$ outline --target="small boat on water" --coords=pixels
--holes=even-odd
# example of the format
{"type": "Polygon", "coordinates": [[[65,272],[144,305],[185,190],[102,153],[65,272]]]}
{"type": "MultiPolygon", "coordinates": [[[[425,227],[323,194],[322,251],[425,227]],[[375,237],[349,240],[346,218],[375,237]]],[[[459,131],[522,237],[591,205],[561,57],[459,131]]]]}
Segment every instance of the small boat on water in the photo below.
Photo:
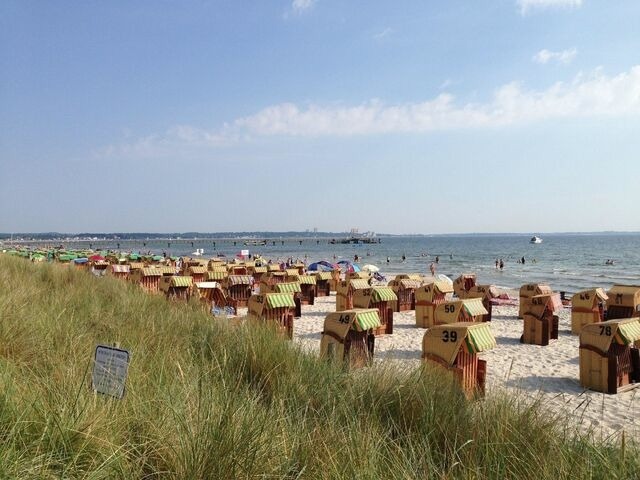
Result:
{"type": "Polygon", "coordinates": [[[533,244],[538,244],[542,243],[542,239],[540,237],[534,236],[530,239],[530,243],[533,244]]]}

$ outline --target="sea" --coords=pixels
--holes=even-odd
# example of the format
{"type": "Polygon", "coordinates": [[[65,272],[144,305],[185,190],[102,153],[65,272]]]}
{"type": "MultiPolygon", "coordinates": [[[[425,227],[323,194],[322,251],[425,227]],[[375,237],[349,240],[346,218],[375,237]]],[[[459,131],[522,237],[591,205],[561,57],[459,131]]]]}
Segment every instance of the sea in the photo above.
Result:
{"type": "MultiPolygon", "coordinates": [[[[476,274],[478,283],[495,285],[499,287],[517,289],[523,284],[534,282],[547,283],[556,291],[563,291],[571,294],[584,289],[598,287],[609,288],[614,284],[640,285],[640,233],[542,234],[542,243],[532,244],[529,235],[487,235],[381,236],[378,244],[330,244],[327,238],[269,238],[266,245],[251,245],[254,239],[223,240],[216,238],[145,240],[94,241],[90,246],[94,249],[115,249],[140,253],[166,254],[172,256],[191,256],[200,248],[204,257],[222,256],[233,259],[244,250],[278,262],[291,258],[309,263],[325,260],[333,263],[342,260],[354,261],[357,254],[359,265],[371,264],[380,268],[380,273],[389,279],[397,273],[420,273],[429,277],[431,262],[436,263],[436,272],[454,279],[462,273],[471,272],[476,274]],[[504,269],[496,268],[495,263],[502,258],[504,269]]],[[[71,248],[87,248],[87,241],[64,243],[71,248]]]]}

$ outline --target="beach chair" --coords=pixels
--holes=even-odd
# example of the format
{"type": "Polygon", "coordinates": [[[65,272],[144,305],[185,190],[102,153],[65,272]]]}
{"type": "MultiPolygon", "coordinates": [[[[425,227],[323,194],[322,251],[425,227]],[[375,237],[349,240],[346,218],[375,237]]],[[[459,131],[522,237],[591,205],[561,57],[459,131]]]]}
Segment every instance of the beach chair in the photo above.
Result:
{"type": "Polygon", "coordinates": [[[479,353],[495,348],[496,341],[487,323],[458,322],[429,328],[424,335],[422,345],[422,357],[424,361],[441,368],[450,373],[460,386],[467,397],[484,396],[487,369],[486,362],[478,357],[479,353]]]}
{"type": "Polygon", "coordinates": [[[314,305],[315,301],[316,293],[316,277],[313,275],[287,275],[287,281],[295,282],[299,284],[301,289],[301,303],[304,305],[314,305]]]}
{"type": "Polygon", "coordinates": [[[374,355],[375,337],[373,330],[381,326],[377,309],[352,309],[339,312],[331,313],[326,317],[320,343],[320,358],[342,362],[347,369],[363,367],[371,364],[374,355]]]}
{"type": "Polygon", "coordinates": [[[519,305],[518,318],[523,318],[524,313],[529,309],[530,300],[533,296],[537,295],[546,294],[552,294],[553,292],[551,288],[547,284],[529,283],[521,286],[519,293],[519,305]]]}
{"type": "Polygon", "coordinates": [[[363,279],[354,279],[350,280],[342,280],[338,285],[336,293],[336,311],[350,310],[354,308],[353,299],[356,291],[370,288],[368,281],[363,279]]]}
{"type": "Polygon", "coordinates": [[[484,316],[488,313],[482,303],[481,299],[477,298],[473,299],[462,299],[452,300],[441,303],[435,307],[434,314],[434,325],[439,325],[463,322],[482,322],[484,316]]]}
{"type": "Polygon", "coordinates": [[[454,287],[454,293],[461,299],[467,298],[469,290],[476,285],[476,273],[464,273],[454,280],[453,289],[454,287]]]}
{"type": "Polygon", "coordinates": [[[549,344],[550,340],[558,338],[558,317],[556,314],[563,306],[559,294],[548,294],[536,295],[530,298],[528,304],[528,310],[523,314],[524,330],[520,340],[522,343],[546,346],[549,344]]]}
{"type": "Polygon", "coordinates": [[[293,329],[295,302],[291,293],[263,293],[252,295],[249,300],[247,320],[267,323],[275,327],[279,333],[289,339],[293,339],[293,329]]]}
{"type": "Polygon", "coordinates": [[[193,279],[189,276],[177,276],[164,276],[160,278],[159,290],[164,293],[168,300],[178,300],[187,301],[189,300],[193,284],[193,279]]]}
{"type": "Polygon", "coordinates": [[[316,280],[316,297],[330,296],[331,287],[330,289],[330,283],[332,276],[331,272],[319,272],[315,274],[316,280]]]}
{"type": "Polygon", "coordinates": [[[499,296],[499,291],[494,285],[478,285],[476,284],[469,289],[466,293],[466,298],[469,299],[479,298],[487,312],[487,314],[482,316],[479,321],[486,322],[491,321],[492,313],[492,300],[499,296]]]}
{"type": "Polygon", "coordinates": [[[162,276],[160,269],[153,267],[144,267],[131,271],[129,278],[132,282],[139,284],[144,291],[148,293],[159,293],[159,288],[160,280],[162,276]]]}
{"type": "Polygon", "coordinates": [[[400,274],[388,283],[388,286],[392,288],[398,299],[393,309],[397,312],[415,310],[415,291],[424,283],[420,274],[400,274]]]}
{"type": "Polygon", "coordinates": [[[231,274],[223,280],[223,288],[225,289],[225,293],[228,298],[232,299],[236,307],[244,307],[248,305],[248,300],[252,294],[253,282],[253,278],[249,275],[241,275],[231,274]]]}
{"type": "Polygon", "coordinates": [[[640,341],[640,322],[637,317],[627,319],[617,319],[585,325],[581,328],[580,337],[579,357],[580,365],[580,384],[586,388],[610,394],[620,393],[640,385],[640,354],[634,343],[640,341]]]}
{"type": "Polygon", "coordinates": [[[200,282],[194,283],[193,293],[204,304],[206,312],[211,312],[216,307],[223,309],[226,307],[233,307],[235,313],[237,310],[237,306],[232,302],[228,302],[228,301],[221,284],[214,281],[208,281],[206,282],[200,282]]]}
{"type": "Polygon", "coordinates": [[[585,290],[575,293],[571,299],[571,329],[572,333],[578,335],[583,327],[588,324],[600,322],[604,321],[605,303],[608,297],[602,288],[595,288],[593,289],[585,290]]]}
{"type": "Polygon", "coordinates": [[[441,304],[451,299],[453,292],[453,287],[449,282],[443,281],[435,281],[424,284],[415,290],[416,304],[415,310],[416,314],[416,327],[428,328],[436,324],[434,316],[436,307],[441,304]]]}
{"type": "Polygon", "coordinates": [[[397,296],[390,287],[384,286],[374,286],[369,288],[354,290],[353,303],[354,308],[375,308],[378,312],[380,320],[380,325],[373,330],[374,335],[389,335],[393,333],[393,316],[395,304],[397,303],[397,296]]]}
{"type": "Polygon", "coordinates": [[[628,285],[623,285],[615,284],[607,293],[608,298],[606,302],[606,320],[612,319],[640,317],[640,286],[628,285]]]}

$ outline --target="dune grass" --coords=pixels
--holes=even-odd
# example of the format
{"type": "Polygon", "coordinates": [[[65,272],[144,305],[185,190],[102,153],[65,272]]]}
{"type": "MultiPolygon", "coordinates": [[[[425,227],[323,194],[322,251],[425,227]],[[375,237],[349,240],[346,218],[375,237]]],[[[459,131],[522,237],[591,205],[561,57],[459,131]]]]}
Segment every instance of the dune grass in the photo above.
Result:
{"type": "Polygon", "coordinates": [[[618,479],[633,478],[640,470],[637,445],[596,443],[563,427],[569,423],[560,417],[549,417],[536,405],[507,396],[468,403],[449,380],[426,368],[407,373],[380,366],[349,373],[298,350],[291,342],[278,338],[271,330],[253,325],[231,327],[215,321],[196,304],[170,304],[163,297],[144,294],[131,284],[110,278],[93,278],[89,273],[60,265],[32,264],[22,259],[0,256],[0,478],[123,478],[201,478],[224,479],[245,478],[374,479],[445,478],[618,479]],[[92,393],[89,385],[95,345],[116,343],[132,353],[125,399],[118,400],[92,393]]]}

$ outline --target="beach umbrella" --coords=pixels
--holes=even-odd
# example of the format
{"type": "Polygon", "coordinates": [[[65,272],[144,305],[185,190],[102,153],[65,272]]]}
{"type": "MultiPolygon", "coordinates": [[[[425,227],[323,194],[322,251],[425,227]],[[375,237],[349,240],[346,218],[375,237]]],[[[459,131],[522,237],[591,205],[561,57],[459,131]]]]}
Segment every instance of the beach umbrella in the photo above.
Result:
{"type": "Polygon", "coordinates": [[[347,260],[342,260],[336,263],[347,272],[358,272],[361,270],[359,266],[347,260]]]}
{"type": "Polygon", "coordinates": [[[335,270],[336,266],[326,261],[320,261],[312,263],[308,266],[307,270],[310,271],[330,271],[335,270]]]}
{"type": "Polygon", "coordinates": [[[380,268],[376,266],[371,264],[367,264],[361,267],[361,269],[365,271],[367,271],[371,273],[375,273],[379,272],[380,268]]]}
{"type": "Polygon", "coordinates": [[[453,285],[453,283],[452,279],[447,276],[443,274],[437,274],[436,273],[435,278],[437,281],[443,281],[453,285]]]}

